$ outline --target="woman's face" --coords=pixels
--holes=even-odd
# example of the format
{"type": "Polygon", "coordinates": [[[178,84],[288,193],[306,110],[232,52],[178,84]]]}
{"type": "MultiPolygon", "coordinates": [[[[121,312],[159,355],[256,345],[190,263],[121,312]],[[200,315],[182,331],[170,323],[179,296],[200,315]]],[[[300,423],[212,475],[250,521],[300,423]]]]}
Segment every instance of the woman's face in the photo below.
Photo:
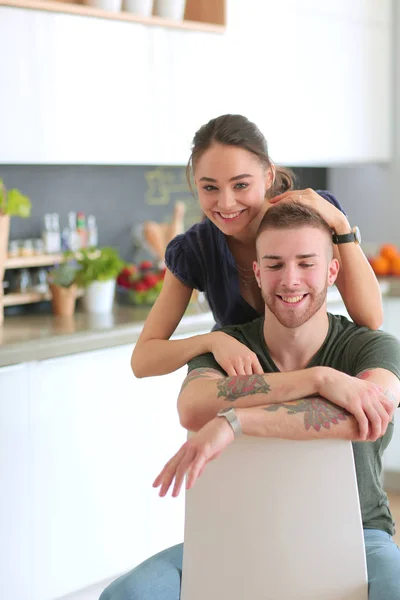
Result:
{"type": "Polygon", "coordinates": [[[198,192],[201,207],[206,216],[226,235],[240,235],[257,216],[259,221],[264,213],[265,205],[265,193],[271,184],[272,176],[271,169],[265,169],[256,155],[244,149],[235,146],[231,146],[215,143],[200,156],[195,165],[194,179],[198,192]]]}

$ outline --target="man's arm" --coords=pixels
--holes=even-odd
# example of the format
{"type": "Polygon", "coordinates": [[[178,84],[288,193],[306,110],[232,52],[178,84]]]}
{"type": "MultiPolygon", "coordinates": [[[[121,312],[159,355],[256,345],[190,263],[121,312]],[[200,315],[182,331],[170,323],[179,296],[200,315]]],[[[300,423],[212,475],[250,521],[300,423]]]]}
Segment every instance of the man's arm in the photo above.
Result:
{"type": "MultiPolygon", "coordinates": [[[[358,422],[362,439],[367,439],[370,426],[374,429],[381,428],[380,416],[385,409],[390,412],[391,406],[380,387],[374,384],[373,379],[363,381],[328,367],[315,367],[297,371],[266,374],[243,375],[228,377],[221,374],[216,368],[198,368],[191,371],[184,381],[178,400],[178,410],[182,426],[191,431],[197,431],[217,415],[218,410],[229,406],[239,409],[247,409],[253,407],[264,407],[306,399],[308,407],[311,401],[308,396],[320,396],[346,411],[342,414],[351,413],[358,422]]],[[[281,417],[281,411],[277,417],[281,417]]]]}
{"type": "MultiPolygon", "coordinates": [[[[320,397],[312,397],[294,401],[249,408],[240,408],[236,411],[245,434],[262,437],[271,437],[300,440],[336,438],[356,441],[360,441],[360,432],[356,419],[345,410],[320,397]]],[[[178,495],[185,477],[187,476],[186,488],[191,488],[209,461],[218,457],[223,450],[234,440],[233,430],[225,419],[214,417],[189,439],[167,463],[154,482],[153,487],[160,487],[160,496],[164,496],[173,483],[173,497],[178,495]]],[[[369,441],[375,440],[386,431],[387,425],[400,399],[400,384],[397,376],[383,369],[360,372],[358,383],[365,379],[383,387],[384,391],[383,397],[389,410],[383,410],[380,429],[369,430],[369,441]]],[[[358,380],[354,376],[348,380],[358,380]]],[[[379,405],[374,404],[374,410],[379,405]]]]}
{"type": "MultiPolygon", "coordinates": [[[[323,439],[331,438],[346,439],[353,441],[361,441],[360,430],[356,419],[346,410],[321,397],[313,397],[283,403],[236,410],[244,434],[261,437],[273,437],[298,440],[323,439]]],[[[378,404],[372,409],[378,412],[378,418],[374,423],[374,427],[369,428],[367,440],[374,441],[384,434],[396,408],[400,400],[400,381],[393,373],[383,369],[373,369],[359,374],[357,378],[369,381],[382,387],[384,395],[388,401],[381,411],[378,404]]]]}
{"type": "Polygon", "coordinates": [[[187,376],[183,383],[178,399],[178,410],[182,426],[191,431],[197,431],[214,417],[220,409],[228,407],[243,408],[286,402],[318,393],[322,380],[328,376],[328,371],[334,371],[326,367],[319,367],[284,373],[259,374],[233,376],[227,377],[214,368],[194,368],[187,376]]]}

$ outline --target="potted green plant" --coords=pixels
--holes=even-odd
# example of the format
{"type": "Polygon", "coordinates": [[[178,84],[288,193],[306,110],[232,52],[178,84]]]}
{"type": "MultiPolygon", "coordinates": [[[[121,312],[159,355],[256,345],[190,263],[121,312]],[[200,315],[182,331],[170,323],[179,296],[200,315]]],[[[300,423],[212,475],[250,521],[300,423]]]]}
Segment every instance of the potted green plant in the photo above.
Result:
{"type": "Polygon", "coordinates": [[[111,313],[114,299],[116,280],[119,273],[124,265],[124,261],[120,257],[118,252],[115,248],[109,247],[83,249],[73,254],[78,265],[78,270],[76,274],[76,282],[78,286],[83,287],[85,291],[83,299],[84,305],[87,312],[96,313],[111,313]]]}
{"type": "Polygon", "coordinates": [[[15,189],[7,190],[1,178],[0,181],[0,325],[3,321],[2,299],[3,293],[2,281],[3,282],[9,237],[10,221],[11,216],[29,217],[30,213],[31,205],[29,198],[22,194],[19,190],[15,189]]]}
{"type": "Polygon", "coordinates": [[[74,313],[77,294],[77,286],[76,282],[77,266],[75,261],[71,259],[67,259],[49,271],[48,276],[48,280],[52,298],[52,310],[55,315],[66,316],[72,316],[74,313]]]}

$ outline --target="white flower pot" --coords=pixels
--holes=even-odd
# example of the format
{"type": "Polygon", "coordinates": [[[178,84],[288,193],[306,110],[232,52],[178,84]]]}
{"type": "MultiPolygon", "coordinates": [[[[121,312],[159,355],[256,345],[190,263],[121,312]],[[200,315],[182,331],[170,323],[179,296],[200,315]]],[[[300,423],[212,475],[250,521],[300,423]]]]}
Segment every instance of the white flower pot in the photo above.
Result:
{"type": "Polygon", "coordinates": [[[122,5],[122,0],[84,0],[84,4],[107,11],[113,12],[117,12],[121,11],[122,5]]]}
{"type": "Polygon", "coordinates": [[[91,283],[86,287],[84,296],[83,297],[83,302],[86,312],[93,313],[112,313],[115,291],[116,281],[114,280],[102,281],[95,281],[91,283]]]}
{"type": "Polygon", "coordinates": [[[155,0],[155,14],[158,16],[170,19],[179,21],[183,20],[185,8],[186,0],[155,0]]]}
{"type": "Polygon", "coordinates": [[[123,0],[123,7],[125,11],[138,15],[144,16],[148,17],[152,15],[153,5],[153,0],[123,0]]]}

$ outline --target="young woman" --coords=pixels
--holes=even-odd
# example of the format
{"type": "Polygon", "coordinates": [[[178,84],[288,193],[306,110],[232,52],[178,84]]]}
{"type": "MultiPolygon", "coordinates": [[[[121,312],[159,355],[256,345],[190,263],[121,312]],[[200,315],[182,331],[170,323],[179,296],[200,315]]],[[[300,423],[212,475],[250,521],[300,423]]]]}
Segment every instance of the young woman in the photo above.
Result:
{"type": "MultiPolygon", "coordinates": [[[[195,135],[187,170],[188,178],[193,177],[200,205],[205,215],[204,220],[170,242],[167,248],[165,260],[167,268],[163,288],[146,321],[133,353],[131,363],[134,374],[138,377],[166,374],[179,368],[196,356],[210,351],[229,376],[262,372],[257,356],[232,337],[217,331],[180,340],[170,340],[188,305],[193,289],[204,291],[218,327],[254,320],[264,311],[264,304],[254,276],[252,265],[256,257],[255,236],[259,223],[271,204],[291,200],[310,205],[317,209],[337,235],[349,234],[352,230],[345,214],[334,196],[328,192],[317,193],[312,190],[294,190],[291,172],[274,165],[269,158],[266,140],[257,127],[242,115],[223,115],[202,126],[195,135]]],[[[383,313],[380,289],[374,274],[360,246],[356,242],[337,244],[336,254],[341,266],[336,283],[351,318],[358,324],[377,329],[382,323],[383,313]]]]}

